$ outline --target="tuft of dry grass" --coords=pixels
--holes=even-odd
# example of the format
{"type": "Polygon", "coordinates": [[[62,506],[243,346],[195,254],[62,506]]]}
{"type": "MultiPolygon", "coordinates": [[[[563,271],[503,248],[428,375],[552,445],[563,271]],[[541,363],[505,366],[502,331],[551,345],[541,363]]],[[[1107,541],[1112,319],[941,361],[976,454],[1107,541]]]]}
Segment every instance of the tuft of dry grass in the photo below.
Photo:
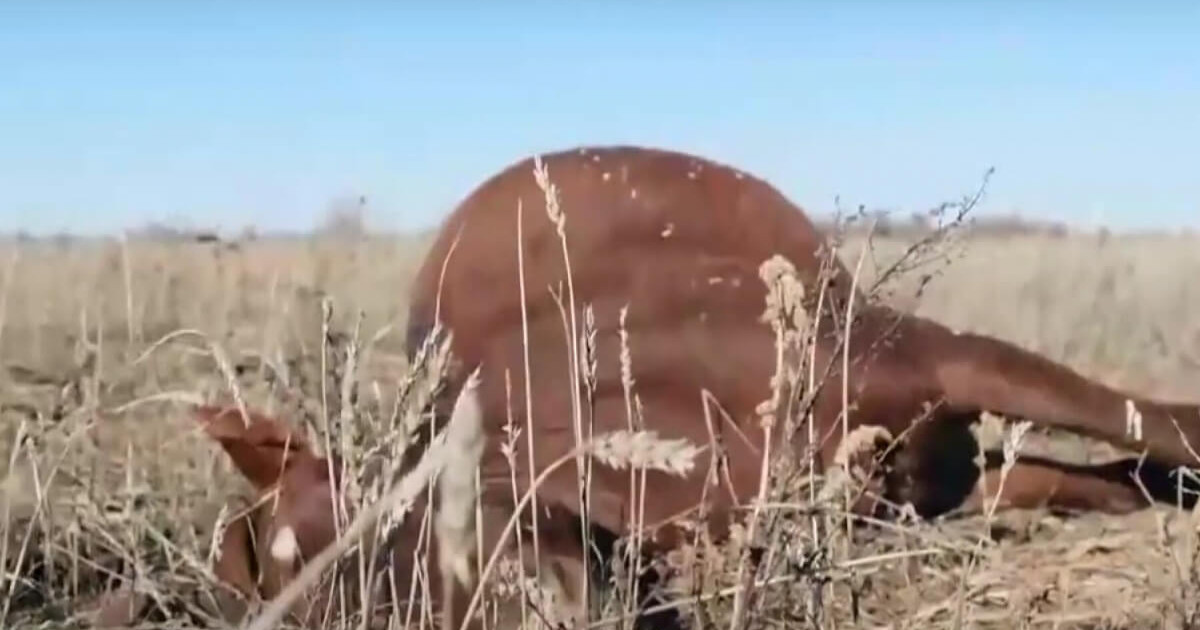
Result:
{"type": "MultiPolygon", "coordinates": [[[[381,465],[402,453],[425,421],[419,410],[432,394],[434,375],[414,373],[403,357],[404,302],[412,274],[429,244],[424,238],[260,240],[235,244],[129,241],[5,243],[0,308],[0,429],[4,437],[2,622],[6,627],[79,626],[101,594],[125,587],[150,604],[145,627],[220,626],[212,614],[214,525],[231,514],[230,499],[248,490],[219,449],[202,437],[177,400],[237,400],[304,425],[323,448],[348,453],[348,477],[350,502],[357,513],[384,494],[397,473],[381,465]]],[[[1133,627],[1186,626],[1198,618],[1195,516],[1159,508],[1120,518],[1093,516],[1065,519],[1038,512],[1003,512],[941,522],[881,524],[879,534],[861,537],[838,515],[844,492],[820,491],[835,480],[815,473],[783,494],[772,486],[725,546],[697,542],[668,559],[686,571],[666,589],[668,598],[690,602],[685,614],[706,627],[796,625],[812,627],[979,627],[1133,627]],[[768,550],[756,569],[746,563],[754,550],[768,550]],[[734,611],[737,593],[753,594],[734,611]]],[[[956,327],[1003,337],[1115,384],[1167,397],[1190,397],[1200,376],[1200,238],[1116,236],[966,236],[953,244],[951,264],[928,263],[887,282],[887,300],[956,327]]],[[[627,433],[591,437],[578,425],[583,454],[603,464],[626,463],[632,486],[644,488],[644,468],[685,469],[695,451],[655,440],[640,424],[635,383],[629,382],[627,433]]],[[[860,285],[872,286],[910,242],[853,236],[837,252],[852,269],[862,260],[860,285]]],[[[599,595],[590,604],[594,625],[613,625],[626,614],[636,567],[614,570],[613,584],[587,586],[599,595]]],[[[1048,452],[1072,461],[1103,460],[1106,451],[1074,438],[1030,432],[1019,441],[1020,451],[1048,452]]],[[[587,366],[587,310],[564,295],[564,325],[580,342],[570,360],[587,366]]],[[[802,351],[806,320],[790,310],[780,336],[802,351]]],[[[529,595],[529,624],[549,609],[529,585],[502,596],[529,595]]],[[[376,539],[406,511],[398,504],[363,539],[376,539]]],[[[809,374],[793,368],[780,383],[802,390],[809,374]]],[[[364,604],[342,598],[334,607],[352,613],[364,604]]],[[[501,561],[490,579],[512,584],[501,561]]],[[[431,347],[432,373],[447,359],[431,347]]],[[[414,611],[409,619],[415,628],[428,612],[414,611]]],[[[779,271],[763,278],[781,283],[779,271]]]]}

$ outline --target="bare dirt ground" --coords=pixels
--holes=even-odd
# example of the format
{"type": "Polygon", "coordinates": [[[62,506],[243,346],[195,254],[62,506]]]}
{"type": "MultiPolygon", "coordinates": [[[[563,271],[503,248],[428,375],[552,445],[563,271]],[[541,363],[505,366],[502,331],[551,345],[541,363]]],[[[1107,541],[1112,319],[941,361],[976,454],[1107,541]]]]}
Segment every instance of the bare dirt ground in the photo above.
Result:
{"type": "MultiPolygon", "coordinates": [[[[420,239],[380,238],[351,241],[260,241],[237,243],[140,242],[12,243],[0,247],[0,358],[0,428],[4,449],[3,615],[6,627],[59,627],[75,625],[105,584],[128,580],[155,602],[148,628],[201,624],[205,615],[174,594],[205,583],[212,525],[227,501],[247,488],[219,449],[197,434],[179,399],[227,400],[234,383],[248,405],[295,418],[327,417],[339,405],[337,387],[324,385],[338,361],[321,352],[356,330],[366,351],[358,358],[361,408],[386,410],[404,373],[403,326],[408,281],[426,246],[420,239]],[[329,297],[334,310],[326,325],[321,298],[329,297]]],[[[1186,512],[1163,507],[1124,517],[1059,517],[1040,512],[999,512],[991,524],[981,516],[929,524],[901,524],[862,542],[828,544],[824,596],[799,576],[760,619],[761,627],[1025,627],[1068,628],[1195,627],[1200,607],[1196,520],[1186,512]]],[[[956,327],[1000,336],[1116,385],[1166,397],[1200,399],[1200,239],[1194,236],[976,236],[959,243],[919,299],[913,296],[918,270],[893,286],[890,301],[956,327]]],[[[1031,438],[1029,444],[1077,461],[1106,457],[1106,451],[1068,438],[1031,438]]],[[[879,239],[863,267],[868,278],[897,254],[904,243],[879,239]]],[[[852,266],[863,242],[852,241],[842,256],[852,266]]],[[[710,607],[718,620],[724,603],[710,607]]]]}

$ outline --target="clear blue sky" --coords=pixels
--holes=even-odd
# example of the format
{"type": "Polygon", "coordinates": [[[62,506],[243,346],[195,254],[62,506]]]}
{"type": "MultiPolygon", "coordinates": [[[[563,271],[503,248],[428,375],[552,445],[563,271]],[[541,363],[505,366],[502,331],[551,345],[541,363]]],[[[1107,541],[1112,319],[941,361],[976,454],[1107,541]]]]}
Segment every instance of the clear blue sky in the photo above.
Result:
{"type": "Polygon", "coordinates": [[[973,189],[989,164],[998,168],[983,210],[1122,227],[1200,225],[1200,3],[990,2],[625,1],[561,2],[148,2],[4,0],[0,4],[0,230],[112,232],[154,220],[183,220],[196,227],[306,229],[315,224],[332,198],[365,193],[378,226],[397,229],[432,226],[481,179],[525,154],[585,143],[638,143],[695,151],[763,175],[814,212],[829,212],[839,194],[845,203],[914,211],[973,189]]]}

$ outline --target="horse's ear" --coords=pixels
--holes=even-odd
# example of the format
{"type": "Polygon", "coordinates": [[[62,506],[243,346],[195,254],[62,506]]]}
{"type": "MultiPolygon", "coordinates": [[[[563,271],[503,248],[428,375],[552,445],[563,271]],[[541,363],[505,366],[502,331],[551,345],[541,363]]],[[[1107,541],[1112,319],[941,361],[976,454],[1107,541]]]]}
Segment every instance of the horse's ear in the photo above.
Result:
{"type": "Polygon", "coordinates": [[[237,469],[257,488],[264,489],[274,484],[292,461],[297,458],[317,458],[304,435],[284,421],[247,410],[245,417],[237,407],[198,406],[192,413],[202,425],[207,435],[219,443],[229,456],[237,469]]]}

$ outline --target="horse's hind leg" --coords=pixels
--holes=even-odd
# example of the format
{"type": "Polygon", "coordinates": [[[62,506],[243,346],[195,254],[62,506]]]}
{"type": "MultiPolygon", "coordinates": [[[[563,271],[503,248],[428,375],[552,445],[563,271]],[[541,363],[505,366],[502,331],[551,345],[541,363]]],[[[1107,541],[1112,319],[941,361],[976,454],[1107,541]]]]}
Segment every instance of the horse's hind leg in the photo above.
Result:
{"type": "Polygon", "coordinates": [[[1196,484],[1187,479],[1178,477],[1173,470],[1145,461],[1129,458],[1101,464],[1067,464],[1040,457],[1019,456],[1006,474],[1003,470],[999,453],[988,453],[987,471],[963,506],[963,511],[972,512],[989,509],[994,502],[998,508],[1036,509],[1043,508],[1058,512],[1074,512],[1093,511],[1114,514],[1124,514],[1148,507],[1154,502],[1177,504],[1189,509],[1196,502],[1197,494],[1196,484]]]}
{"type": "Polygon", "coordinates": [[[885,475],[888,501],[898,505],[910,502],[919,516],[931,518],[953,511],[974,511],[988,506],[999,497],[997,508],[1045,508],[1062,512],[1095,511],[1113,514],[1123,514],[1147,507],[1153,503],[1174,504],[1190,509],[1200,495],[1200,484],[1171,467],[1153,461],[1128,458],[1101,464],[1070,464],[1036,456],[1018,455],[1007,473],[1003,472],[1003,457],[998,451],[985,452],[981,462],[979,445],[970,429],[972,415],[944,414],[914,425],[886,464],[885,475]]]}
{"type": "Polygon", "coordinates": [[[1065,366],[999,339],[967,333],[957,334],[926,321],[927,326],[919,338],[923,349],[934,357],[933,369],[949,408],[963,413],[989,411],[1006,417],[1026,419],[1041,427],[1060,429],[1107,442],[1136,452],[1147,451],[1150,459],[1172,466],[1200,466],[1195,451],[1200,451],[1200,405],[1167,403],[1130,395],[1085,377],[1065,366]]]}

